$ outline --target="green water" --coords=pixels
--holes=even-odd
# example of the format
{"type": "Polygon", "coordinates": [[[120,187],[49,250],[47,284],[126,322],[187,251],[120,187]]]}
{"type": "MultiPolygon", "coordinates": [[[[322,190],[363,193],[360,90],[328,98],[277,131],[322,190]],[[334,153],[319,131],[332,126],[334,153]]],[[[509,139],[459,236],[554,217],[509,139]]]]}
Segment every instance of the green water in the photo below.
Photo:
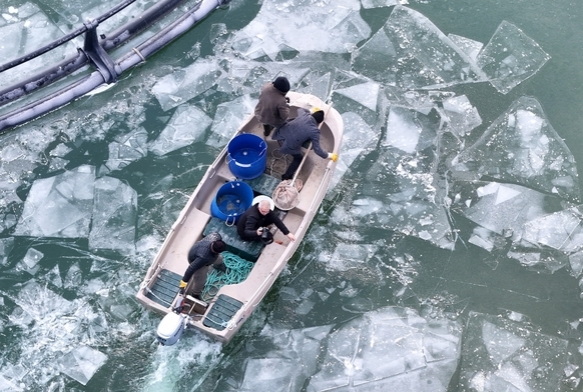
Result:
{"type": "MultiPolygon", "coordinates": [[[[22,159],[13,152],[2,151],[2,169],[21,180],[13,192],[24,201],[34,181],[87,164],[121,181],[137,191],[136,234],[137,250],[134,256],[91,250],[87,238],[12,237],[15,222],[22,212],[22,203],[3,204],[2,238],[14,238],[14,246],[0,269],[0,296],[4,301],[0,315],[1,374],[20,374],[16,385],[27,391],[231,391],[253,390],[243,382],[248,358],[264,358],[298,350],[295,346],[277,350],[269,331],[260,334],[264,326],[284,331],[321,326],[336,328],[366,312],[395,304],[422,312],[447,313],[463,325],[471,311],[495,315],[521,313],[535,331],[569,340],[575,366],[583,365],[576,352],[582,338],[572,323],[583,317],[578,280],[567,266],[551,272],[542,268],[532,270],[503,255],[493,269],[491,254],[476,246],[458,243],[452,252],[385,225],[356,217],[357,225],[346,222],[353,200],[394,193],[394,183],[377,181],[371,169],[385,151],[380,144],[362,140],[364,149],[322,206],[307,235],[286,270],[234,340],[224,347],[195,332],[187,333],[176,346],[163,348],[156,345],[154,333],[160,317],[143,309],[133,298],[154,254],[221,145],[204,143],[212,136],[210,128],[189,145],[161,156],[149,153],[110,173],[102,167],[110,156],[109,145],[119,137],[141,128],[147,133],[147,141],[153,141],[165,127],[175,109],[164,111],[151,90],[157,81],[169,74],[178,74],[198,57],[227,57],[212,39],[220,23],[231,33],[242,29],[257,17],[261,6],[258,1],[234,0],[229,8],[217,10],[192,30],[140,66],[125,74],[115,86],[100,94],[81,99],[1,136],[1,146],[20,144],[26,150],[45,152],[22,159]],[[106,361],[84,386],[60,372],[55,365],[71,346],[86,345],[108,356],[106,361]],[[362,264],[347,254],[348,268],[333,267],[343,260],[332,260],[335,250],[345,244],[374,248],[362,264]],[[34,275],[22,268],[21,262],[31,247],[44,254],[34,275]],[[51,168],[51,151],[62,142],[70,149],[60,170],[51,168]],[[36,307],[52,311],[32,313],[31,320],[21,317],[22,311],[36,307]],[[60,271],[61,286],[55,284],[54,270],[60,271]],[[297,310],[312,304],[307,312],[297,310]]],[[[423,14],[445,34],[455,34],[486,44],[503,20],[516,25],[550,55],[550,60],[534,75],[503,95],[488,83],[464,84],[442,89],[466,96],[479,112],[482,122],[466,139],[469,146],[520,96],[534,97],[543,107],[547,120],[572,152],[579,170],[583,169],[583,140],[581,136],[582,34],[583,5],[571,0],[522,0],[508,1],[428,0],[411,2],[406,6],[423,14]]],[[[217,122],[218,105],[232,101],[238,95],[213,88],[188,101],[217,122]]],[[[290,61],[289,67],[319,69],[342,68],[350,56],[314,53],[290,61]]],[[[269,21],[286,27],[311,15],[284,14],[283,5],[323,7],[339,13],[335,1],[290,1],[282,3],[281,19],[269,21]]],[[[69,6],[72,14],[83,8],[85,3],[35,0],[35,4],[60,25],[63,11],[69,6]]],[[[393,8],[360,9],[360,15],[374,33],[384,25],[393,8]]],[[[281,391],[307,390],[308,378],[293,382],[281,377],[281,391]]],[[[248,76],[247,86],[256,86],[273,77],[268,69],[248,76]]],[[[384,141],[385,123],[380,114],[370,129],[377,129],[384,141]]],[[[459,386],[456,372],[449,383],[449,392],[468,390],[459,386]]],[[[458,219],[456,228],[462,232],[471,230],[470,223],[458,219]]],[[[337,73],[333,84],[340,85],[346,76],[337,73]]],[[[2,4],[0,12],[7,13],[9,4],[2,4]]],[[[564,391],[583,389],[561,385],[564,391]]],[[[13,57],[0,52],[0,58],[13,57]]],[[[315,359],[322,366],[323,357],[315,359]]]]}

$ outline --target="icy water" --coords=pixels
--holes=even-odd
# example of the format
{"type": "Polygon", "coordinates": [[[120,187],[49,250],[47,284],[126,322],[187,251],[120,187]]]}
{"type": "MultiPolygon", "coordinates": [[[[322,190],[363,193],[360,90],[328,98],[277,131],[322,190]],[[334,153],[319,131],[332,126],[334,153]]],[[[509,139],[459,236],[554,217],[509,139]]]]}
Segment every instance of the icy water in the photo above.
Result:
{"type": "MultiPolygon", "coordinates": [[[[581,44],[583,5],[571,0],[542,1],[452,0],[402,1],[379,0],[233,1],[105,91],[79,100],[1,136],[0,153],[0,391],[448,391],[581,391],[583,312],[580,283],[583,268],[583,229],[579,173],[583,168],[581,44]],[[145,311],[134,297],[158,247],[207,167],[255,103],[261,84],[285,74],[295,90],[314,94],[332,102],[345,121],[345,136],[334,183],[307,235],[286,270],[234,340],[224,347],[191,330],[173,347],[158,347],[154,333],[161,316],[145,311]]],[[[18,1],[0,4],[0,63],[16,57],[114,5],[115,1],[18,1]]],[[[138,2],[139,10],[151,3],[138,2]]]]}

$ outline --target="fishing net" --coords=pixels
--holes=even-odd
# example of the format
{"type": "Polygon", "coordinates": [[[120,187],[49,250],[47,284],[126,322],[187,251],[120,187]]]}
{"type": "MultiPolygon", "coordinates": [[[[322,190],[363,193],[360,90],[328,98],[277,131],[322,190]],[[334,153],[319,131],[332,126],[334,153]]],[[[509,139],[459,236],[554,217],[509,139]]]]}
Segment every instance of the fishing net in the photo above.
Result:
{"type": "Polygon", "coordinates": [[[227,251],[223,252],[222,251],[223,261],[227,269],[226,273],[213,269],[208,273],[206,282],[201,297],[207,302],[215,296],[222,286],[239,283],[245,280],[253,267],[254,263],[248,261],[232,253],[227,251]]]}
{"type": "Polygon", "coordinates": [[[300,197],[299,193],[303,186],[303,182],[298,179],[294,180],[284,180],[277,186],[273,192],[272,196],[275,206],[281,210],[287,211],[297,206],[300,201],[300,197]]]}

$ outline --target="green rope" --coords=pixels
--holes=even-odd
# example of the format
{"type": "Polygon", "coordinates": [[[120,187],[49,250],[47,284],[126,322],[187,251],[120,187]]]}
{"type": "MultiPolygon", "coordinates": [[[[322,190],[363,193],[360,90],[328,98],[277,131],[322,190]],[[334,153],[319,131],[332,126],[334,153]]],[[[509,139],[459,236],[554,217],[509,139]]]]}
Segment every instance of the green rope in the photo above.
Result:
{"type": "Polygon", "coordinates": [[[206,301],[213,298],[218,292],[221,287],[225,285],[237,284],[245,280],[253,267],[254,263],[248,261],[232,253],[226,251],[222,253],[224,263],[227,269],[226,273],[214,269],[208,274],[205,286],[202,293],[202,298],[206,301]]]}

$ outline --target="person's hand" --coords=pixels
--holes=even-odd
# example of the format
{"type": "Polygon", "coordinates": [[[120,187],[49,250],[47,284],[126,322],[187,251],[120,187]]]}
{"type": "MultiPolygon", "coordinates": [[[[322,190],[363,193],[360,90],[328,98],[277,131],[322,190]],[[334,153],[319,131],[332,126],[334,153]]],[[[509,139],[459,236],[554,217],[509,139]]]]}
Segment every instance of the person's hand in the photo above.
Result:
{"type": "Polygon", "coordinates": [[[262,229],[261,227],[257,229],[257,235],[260,236],[261,236],[261,235],[263,231],[263,227],[262,229]]]}
{"type": "Polygon", "coordinates": [[[287,236],[292,242],[296,240],[296,239],[293,233],[290,232],[287,236]]]}
{"type": "Polygon", "coordinates": [[[328,156],[328,158],[332,160],[333,162],[337,162],[338,158],[338,154],[336,153],[329,153],[328,156]]]}

